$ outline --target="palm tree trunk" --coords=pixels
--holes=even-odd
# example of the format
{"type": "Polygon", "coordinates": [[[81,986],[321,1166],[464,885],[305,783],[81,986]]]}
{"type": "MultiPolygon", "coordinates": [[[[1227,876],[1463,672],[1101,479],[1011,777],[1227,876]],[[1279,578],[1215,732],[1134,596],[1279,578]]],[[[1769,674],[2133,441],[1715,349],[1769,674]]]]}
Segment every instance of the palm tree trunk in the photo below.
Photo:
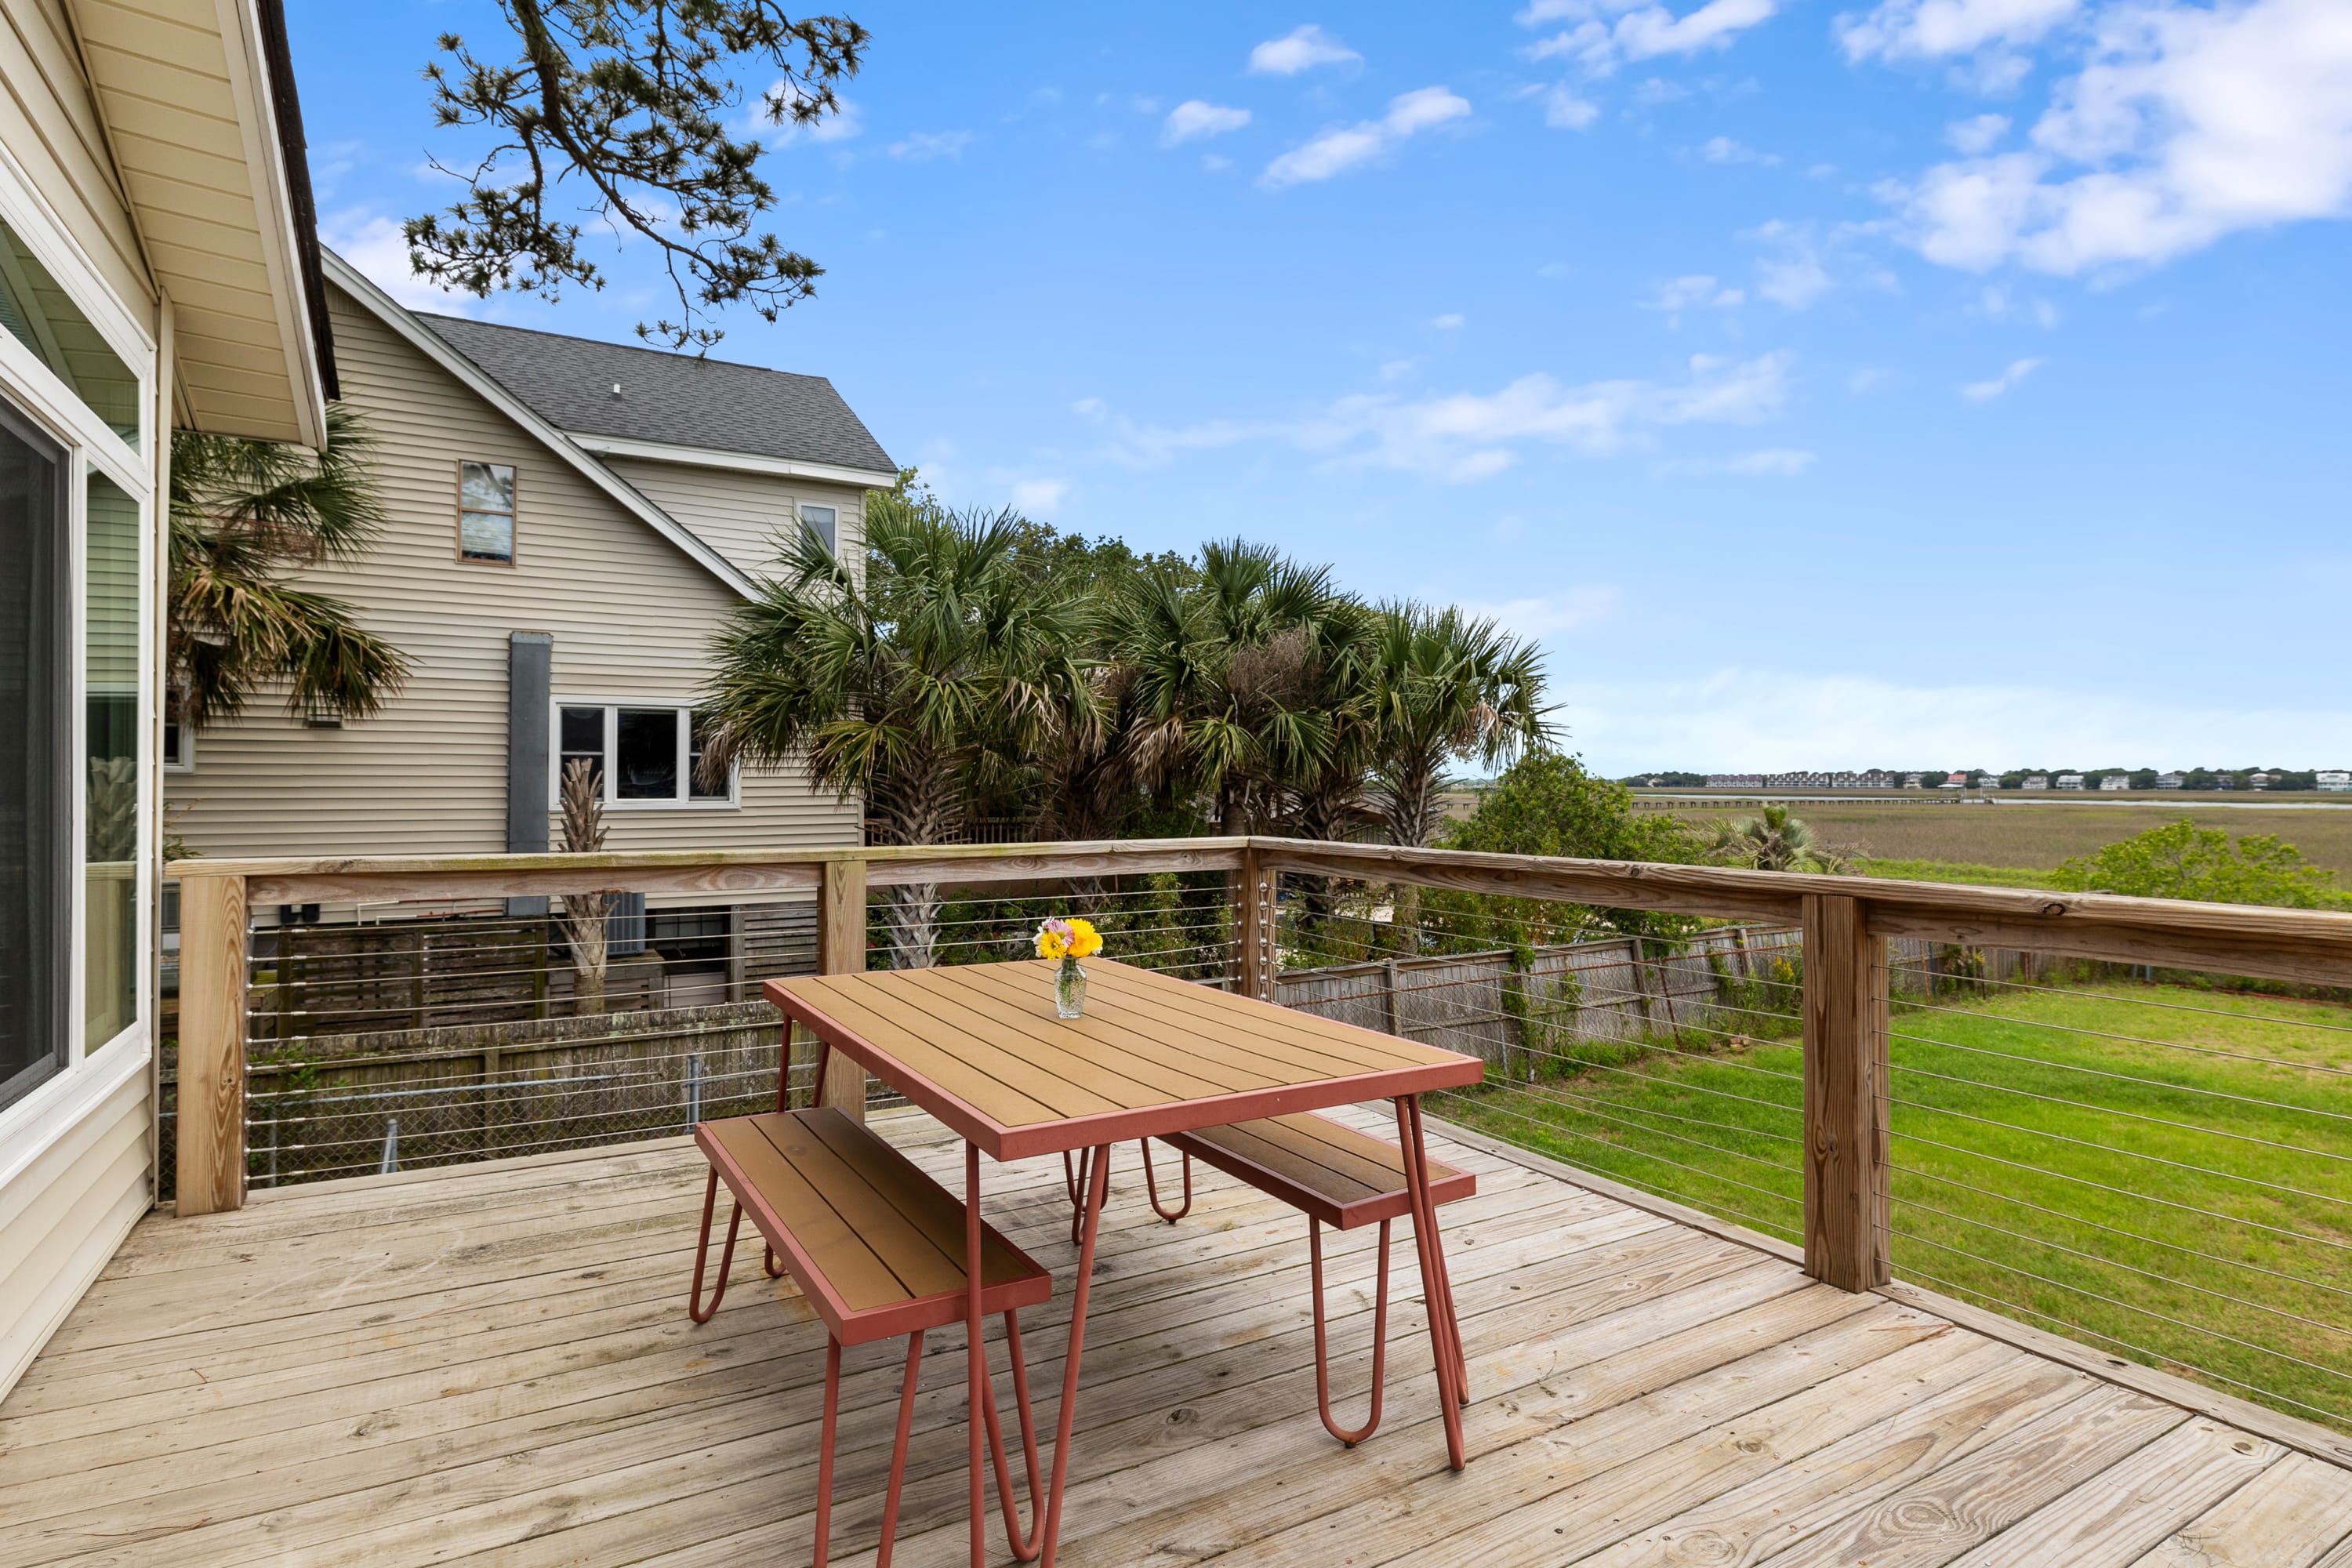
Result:
{"type": "MultiPolygon", "coordinates": [[[[877,804],[883,806],[885,831],[893,842],[904,845],[935,845],[947,841],[958,823],[961,797],[947,758],[926,758],[887,790],[877,788],[877,804]]],[[[885,904],[884,921],[892,969],[926,969],[936,965],[942,900],[938,883],[917,883],[893,887],[885,904]]]]}

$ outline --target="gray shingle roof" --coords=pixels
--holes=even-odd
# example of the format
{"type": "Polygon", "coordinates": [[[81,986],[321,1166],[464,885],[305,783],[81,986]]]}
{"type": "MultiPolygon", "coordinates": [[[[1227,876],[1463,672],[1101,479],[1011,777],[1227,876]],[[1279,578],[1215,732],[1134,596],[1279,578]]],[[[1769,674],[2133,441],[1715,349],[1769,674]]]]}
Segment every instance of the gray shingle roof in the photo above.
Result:
{"type": "Polygon", "coordinates": [[[417,319],[543,418],[566,432],[828,464],[868,471],[893,472],[897,466],[825,378],[418,311],[417,319]]]}

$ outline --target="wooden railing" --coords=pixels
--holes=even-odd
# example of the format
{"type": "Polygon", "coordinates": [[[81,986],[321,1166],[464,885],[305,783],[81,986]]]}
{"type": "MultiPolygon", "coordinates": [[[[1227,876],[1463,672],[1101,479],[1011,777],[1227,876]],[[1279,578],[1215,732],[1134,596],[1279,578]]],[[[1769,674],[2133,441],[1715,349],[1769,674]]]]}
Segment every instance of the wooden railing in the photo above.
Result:
{"type": "MultiPolygon", "coordinates": [[[[1802,926],[1803,1255],[1808,1273],[1850,1290],[1870,1289],[1890,1279],[1890,1089],[1887,939],[1898,937],[2352,988],[2352,914],[1664,865],[1560,859],[1255,837],[909,848],[179,862],[168,869],[183,887],[176,1212],[194,1215],[238,1207],[244,1200],[247,910],[276,904],[538,897],[609,890],[708,896],[807,892],[818,900],[819,968],[829,973],[865,965],[866,889],[923,884],[972,887],[1167,871],[1225,873],[1236,923],[1228,984],[1270,999],[1276,962],[1275,922],[1279,879],[1286,873],[1700,917],[1802,926]]],[[[832,1103],[862,1103],[862,1083],[829,1084],[832,1103]]]]}

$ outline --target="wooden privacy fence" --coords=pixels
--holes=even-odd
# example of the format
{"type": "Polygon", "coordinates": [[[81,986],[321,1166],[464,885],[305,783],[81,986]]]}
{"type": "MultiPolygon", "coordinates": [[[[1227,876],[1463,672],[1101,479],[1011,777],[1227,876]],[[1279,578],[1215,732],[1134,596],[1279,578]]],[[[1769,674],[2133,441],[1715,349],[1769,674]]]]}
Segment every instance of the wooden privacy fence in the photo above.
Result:
{"type": "MultiPolygon", "coordinates": [[[[1160,871],[1222,872],[1230,879],[1235,923],[1227,985],[1270,1001],[1278,994],[1274,910],[1284,873],[1664,913],[1794,930],[1801,958],[1804,1257],[1809,1273],[1852,1290],[1889,1280],[1890,982],[1900,967],[1890,943],[1921,942],[2268,978],[2324,986],[2352,986],[2352,914],[1758,871],[1404,848],[1258,837],[901,848],[182,862],[169,868],[184,886],[177,1163],[179,1213],[195,1215],[240,1205],[247,1180],[247,909],[272,904],[562,896],[570,892],[631,891],[709,897],[796,890],[817,896],[819,970],[864,967],[868,888],[1053,882],[1160,871]]],[[[862,1103],[862,1073],[836,1056],[845,1080],[826,1092],[836,1103],[862,1103]]],[[[1667,962],[1660,1002],[1679,1006],[1675,964],[1711,962],[1701,952],[1667,962]]]]}

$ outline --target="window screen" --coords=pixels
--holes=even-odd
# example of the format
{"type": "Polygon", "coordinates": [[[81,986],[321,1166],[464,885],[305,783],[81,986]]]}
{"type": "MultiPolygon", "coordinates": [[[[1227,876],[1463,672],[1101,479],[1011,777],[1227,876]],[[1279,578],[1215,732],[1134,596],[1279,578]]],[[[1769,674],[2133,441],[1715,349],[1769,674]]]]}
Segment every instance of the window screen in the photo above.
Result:
{"type": "Polygon", "coordinates": [[[468,461],[461,463],[459,552],[463,559],[511,564],[514,555],[515,469],[510,466],[468,461]]]}
{"type": "Polygon", "coordinates": [[[625,800],[677,799],[678,795],[680,752],[679,710],[668,708],[650,709],[621,708],[618,711],[615,764],[616,797],[625,800]]]}

